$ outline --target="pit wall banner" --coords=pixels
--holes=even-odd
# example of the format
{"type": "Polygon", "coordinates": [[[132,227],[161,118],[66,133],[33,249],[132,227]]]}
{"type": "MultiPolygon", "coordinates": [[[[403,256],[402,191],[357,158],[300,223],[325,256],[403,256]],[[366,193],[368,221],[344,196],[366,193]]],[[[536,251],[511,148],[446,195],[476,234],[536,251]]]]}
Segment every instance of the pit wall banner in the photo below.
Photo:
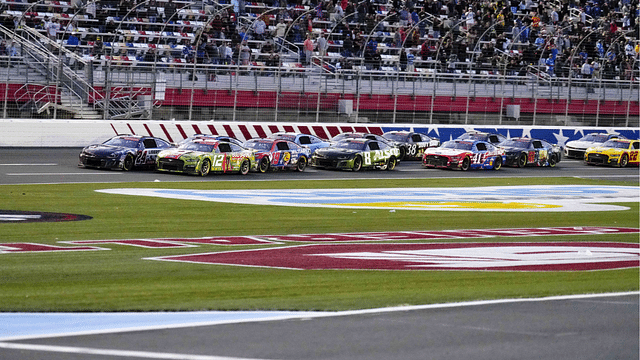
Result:
{"type": "Polygon", "coordinates": [[[630,139],[640,139],[640,128],[592,127],[514,126],[487,125],[479,126],[470,125],[408,124],[298,123],[226,122],[222,121],[181,121],[125,120],[119,121],[97,120],[46,120],[24,119],[2,119],[0,123],[0,147],[83,147],[91,144],[100,143],[117,134],[134,134],[160,137],[174,143],[195,134],[208,134],[230,136],[244,141],[253,138],[262,138],[276,132],[297,132],[310,134],[327,139],[344,132],[362,132],[380,134],[395,130],[407,130],[426,134],[438,138],[443,142],[457,137],[467,131],[472,130],[499,133],[509,138],[520,137],[540,138],[562,146],[568,141],[576,140],[591,132],[599,132],[618,133],[630,139]]]}

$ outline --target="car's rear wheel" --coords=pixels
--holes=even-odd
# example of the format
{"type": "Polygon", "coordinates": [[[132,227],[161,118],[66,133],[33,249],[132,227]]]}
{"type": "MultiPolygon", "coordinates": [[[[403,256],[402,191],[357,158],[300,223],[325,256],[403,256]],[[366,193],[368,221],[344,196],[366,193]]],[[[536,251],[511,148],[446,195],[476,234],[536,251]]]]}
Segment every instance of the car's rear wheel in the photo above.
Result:
{"type": "Polygon", "coordinates": [[[133,167],[134,163],[134,159],[133,155],[129,154],[127,154],[123,162],[123,165],[122,170],[126,171],[130,171],[133,167]]]}
{"type": "Polygon", "coordinates": [[[620,159],[619,166],[622,167],[626,167],[628,164],[628,158],[627,154],[623,154],[620,159]]]}
{"type": "Polygon", "coordinates": [[[298,160],[296,168],[297,171],[302,172],[304,171],[307,165],[307,158],[303,156],[298,159],[298,160]]]}
{"type": "Polygon", "coordinates": [[[204,159],[202,165],[201,164],[200,175],[202,176],[206,176],[210,173],[211,169],[211,164],[209,160],[208,159],[204,159]]]}
{"type": "Polygon", "coordinates": [[[390,171],[395,169],[395,168],[397,164],[397,159],[393,156],[392,156],[388,159],[387,163],[386,170],[390,171]]]}
{"type": "Polygon", "coordinates": [[[265,156],[260,160],[259,167],[259,171],[263,173],[267,172],[268,171],[270,166],[270,162],[267,156],[265,156]]]}
{"type": "Polygon", "coordinates": [[[517,166],[520,168],[522,168],[526,166],[528,161],[527,156],[527,154],[523,153],[519,156],[517,166]]]}
{"type": "Polygon", "coordinates": [[[352,171],[357,172],[361,170],[362,166],[362,159],[360,156],[356,156],[356,158],[354,159],[352,171]]]}
{"type": "Polygon", "coordinates": [[[245,159],[241,164],[240,169],[239,171],[241,175],[245,175],[249,173],[250,169],[250,161],[247,159],[245,159]]]}
{"type": "Polygon", "coordinates": [[[466,171],[470,168],[470,159],[469,157],[465,157],[462,162],[462,163],[460,167],[461,170],[466,171]]]}
{"type": "Polygon", "coordinates": [[[497,156],[494,160],[493,165],[493,169],[495,170],[499,170],[502,166],[502,156],[497,156]]]}

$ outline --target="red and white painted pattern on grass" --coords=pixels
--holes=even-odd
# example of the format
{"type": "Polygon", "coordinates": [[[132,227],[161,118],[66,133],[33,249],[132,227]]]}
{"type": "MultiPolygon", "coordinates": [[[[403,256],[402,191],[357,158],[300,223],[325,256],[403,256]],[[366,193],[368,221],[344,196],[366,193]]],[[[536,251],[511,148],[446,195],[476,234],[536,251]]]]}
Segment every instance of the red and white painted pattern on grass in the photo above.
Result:
{"type": "Polygon", "coordinates": [[[583,271],[630,268],[640,266],[640,244],[593,242],[544,242],[540,243],[492,243],[386,244],[318,244],[251,250],[149,258],[153,260],[224,265],[304,270],[456,270],[495,271],[583,271]]]}
{"type": "MultiPolygon", "coordinates": [[[[281,244],[285,242],[315,242],[326,243],[349,242],[381,242],[415,240],[434,240],[509,237],[554,236],[575,235],[604,235],[628,233],[640,233],[640,229],[615,227],[551,227],[549,228],[492,229],[445,230],[441,231],[411,231],[321,234],[275,235],[249,236],[220,236],[197,238],[132,239],[62,241],[58,243],[73,245],[103,245],[112,244],[148,248],[172,248],[195,247],[199,245],[235,246],[250,245],[268,245],[281,244]]],[[[63,246],[28,243],[0,243],[0,253],[17,253],[51,251],[70,251],[109,250],[101,247],[75,246],[63,246]]]]}
{"type": "Polygon", "coordinates": [[[383,131],[382,126],[348,125],[301,125],[279,124],[205,124],[201,126],[199,124],[185,125],[184,123],[138,122],[125,123],[119,122],[112,122],[111,127],[115,134],[130,133],[140,135],[156,136],[164,138],[172,142],[177,142],[186,138],[193,134],[204,133],[216,135],[235,137],[240,140],[245,141],[254,138],[263,138],[277,132],[297,132],[315,135],[324,139],[328,139],[344,132],[358,132],[371,133],[382,135],[383,131]]]}

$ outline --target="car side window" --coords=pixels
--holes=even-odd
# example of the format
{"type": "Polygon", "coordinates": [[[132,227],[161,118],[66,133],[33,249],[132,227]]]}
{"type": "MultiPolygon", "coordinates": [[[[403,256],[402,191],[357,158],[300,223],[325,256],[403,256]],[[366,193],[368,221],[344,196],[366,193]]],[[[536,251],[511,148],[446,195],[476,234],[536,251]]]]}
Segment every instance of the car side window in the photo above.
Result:
{"type": "Polygon", "coordinates": [[[413,134],[411,137],[412,142],[421,142],[423,141],[421,135],[417,134],[413,134]]]}
{"type": "Polygon", "coordinates": [[[376,142],[370,142],[368,145],[369,149],[373,151],[374,150],[380,150],[379,144],[376,142]]]}
{"type": "Polygon", "coordinates": [[[640,149],[640,143],[639,141],[635,141],[634,143],[633,141],[633,149],[640,149]]]}
{"type": "Polygon", "coordinates": [[[299,139],[300,144],[306,145],[307,144],[311,144],[311,141],[309,137],[307,136],[301,136],[299,139]]]}
{"type": "Polygon", "coordinates": [[[489,142],[494,143],[498,143],[499,141],[498,137],[494,135],[490,135],[492,136],[489,136],[489,142]]]}
{"type": "Polygon", "coordinates": [[[143,142],[144,147],[148,149],[151,148],[156,148],[156,143],[154,139],[145,139],[143,142]]]}
{"type": "Polygon", "coordinates": [[[277,150],[289,150],[289,147],[287,143],[285,142],[279,142],[275,145],[277,145],[277,150]]]}
{"type": "Polygon", "coordinates": [[[486,145],[483,143],[480,143],[476,144],[476,147],[478,151],[486,151],[487,149],[486,145]]]}
{"type": "Polygon", "coordinates": [[[539,141],[533,141],[533,147],[536,149],[542,148],[542,143],[539,141]]]}
{"type": "Polygon", "coordinates": [[[222,153],[226,153],[231,152],[231,148],[229,143],[219,143],[218,148],[219,152],[222,153]]]}

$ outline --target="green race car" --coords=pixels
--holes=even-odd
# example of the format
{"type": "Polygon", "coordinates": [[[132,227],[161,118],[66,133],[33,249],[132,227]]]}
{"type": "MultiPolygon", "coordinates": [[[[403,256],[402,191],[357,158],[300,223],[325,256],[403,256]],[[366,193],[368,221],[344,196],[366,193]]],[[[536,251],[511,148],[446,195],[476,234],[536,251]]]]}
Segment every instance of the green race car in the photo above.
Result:
{"type": "Polygon", "coordinates": [[[399,154],[399,149],[385,142],[363,138],[357,139],[349,139],[340,141],[328,147],[316,150],[311,159],[311,166],[318,168],[343,169],[350,169],[353,171],[359,171],[363,168],[372,168],[384,170],[392,170],[395,168],[399,154]]]}
{"type": "Polygon", "coordinates": [[[185,143],[174,149],[162,151],[158,154],[156,164],[156,170],[163,171],[193,174],[205,176],[211,172],[228,173],[235,173],[246,174],[257,169],[257,164],[255,160],[254,152],[233,143],[208,139],[198,139],[191,142],[185,143]]]}

